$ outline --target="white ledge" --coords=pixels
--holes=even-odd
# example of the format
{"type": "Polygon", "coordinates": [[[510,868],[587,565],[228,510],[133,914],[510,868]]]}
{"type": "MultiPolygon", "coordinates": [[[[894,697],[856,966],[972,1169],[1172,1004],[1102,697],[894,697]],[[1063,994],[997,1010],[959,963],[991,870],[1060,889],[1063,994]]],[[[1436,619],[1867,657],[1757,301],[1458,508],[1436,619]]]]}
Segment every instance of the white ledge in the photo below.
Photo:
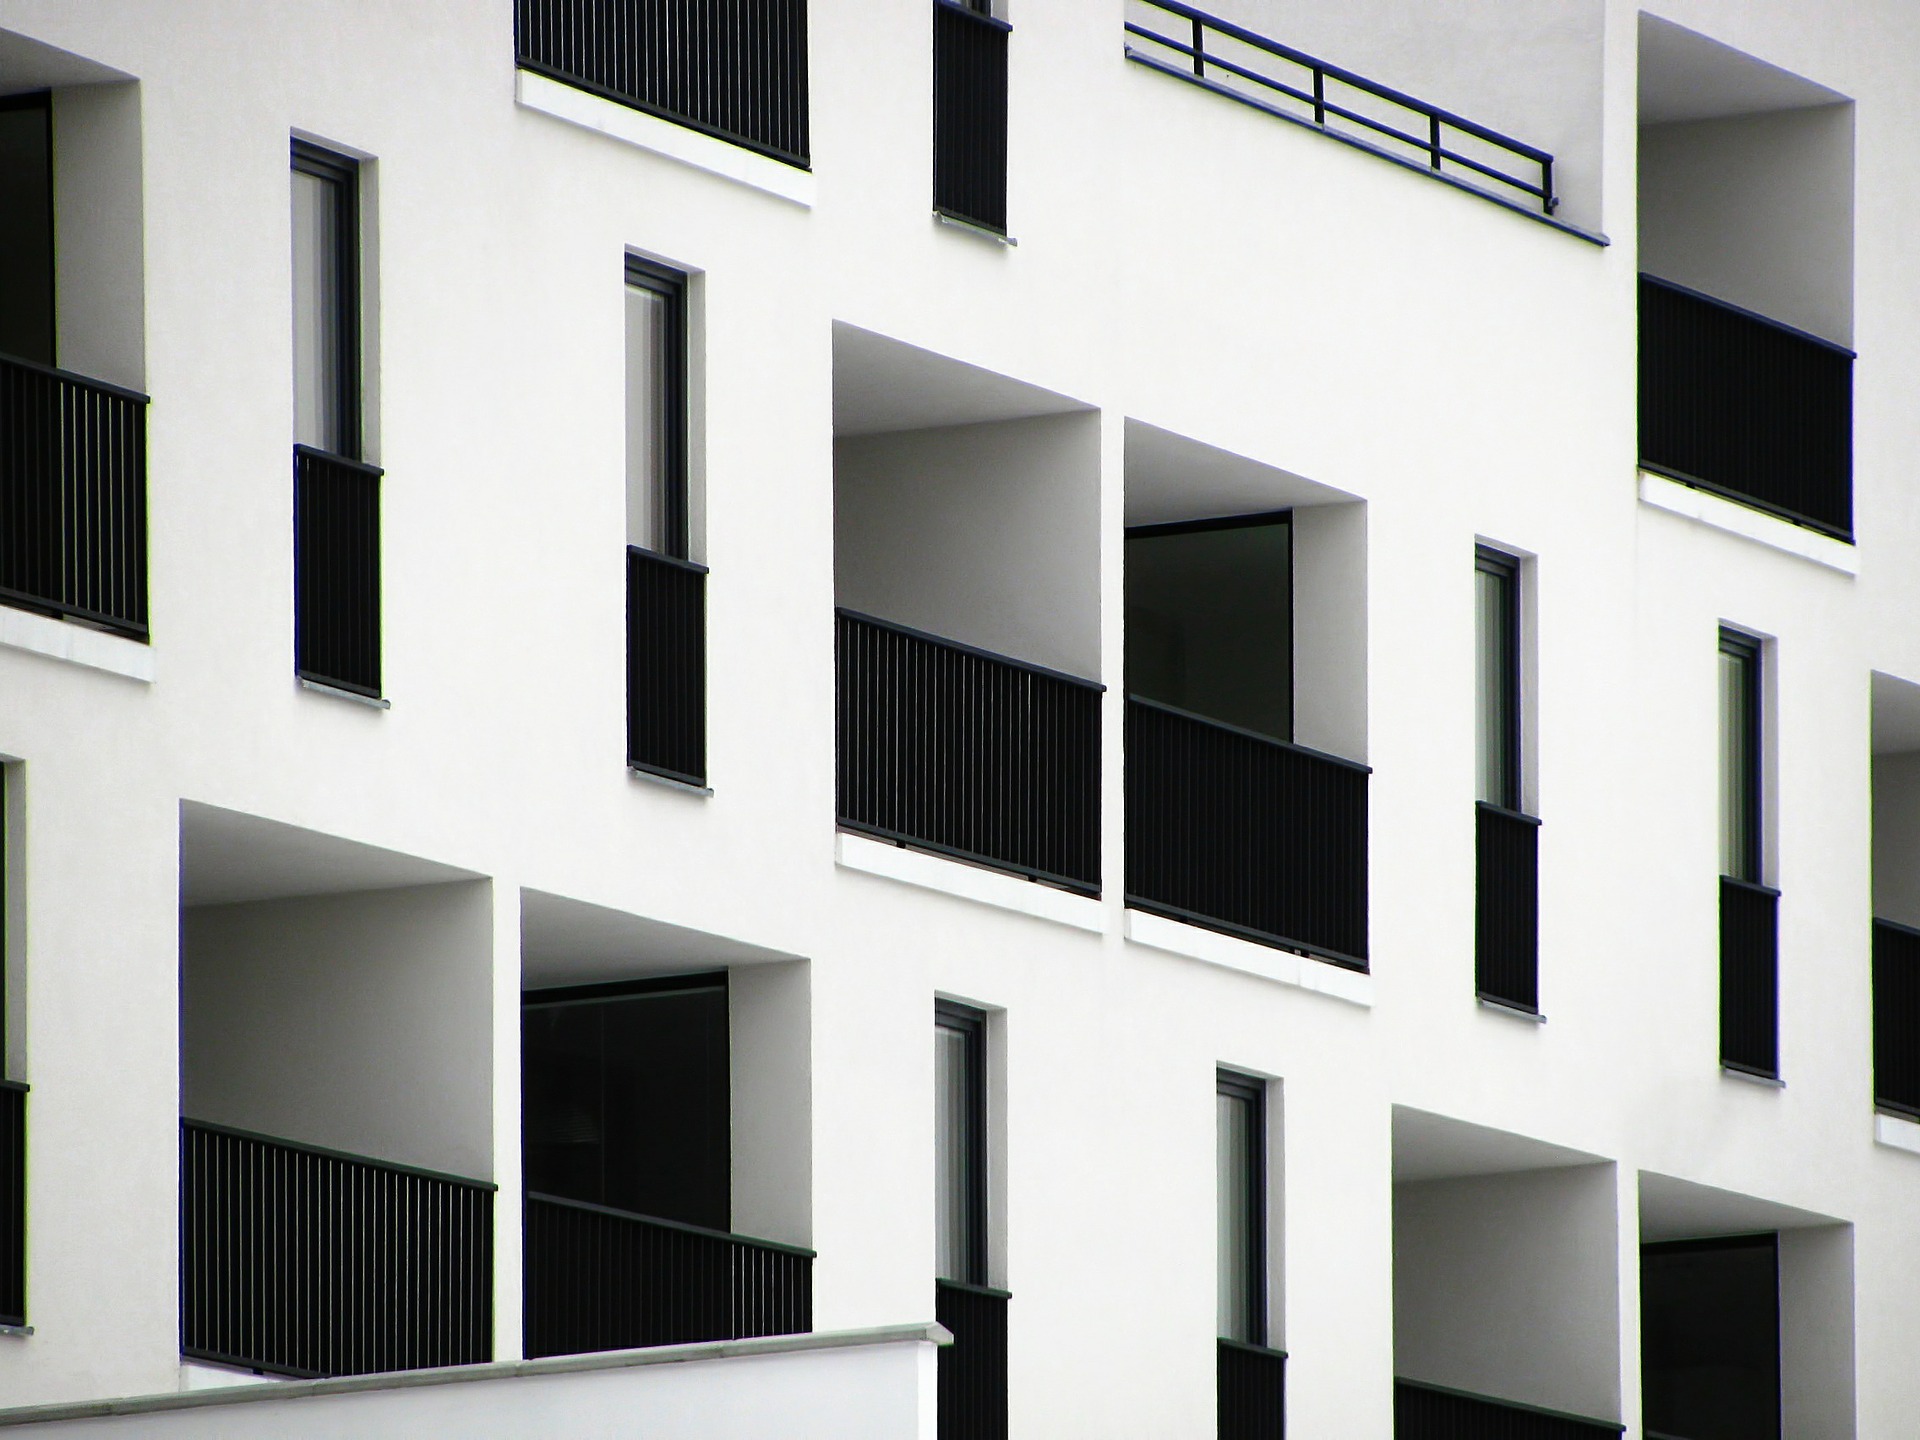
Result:
{"type": "Polygon", "coordinates": [[[0,606],[0,645],[107,672],[145,683],[153,682],[155,667],[153,647],[79,623],[66,621],[0,606]]]}
{"type": "Polygon", "coordinates": [[[1141,945],[1323,995],[1369,1009],[1373,1004],[1373,976],[1297,953],[1263,945],[1130,908],[1125,913],[1125,938],[1141,945]]]}
{"type": "Polygon", "coordinates": [[[809,209],[815,202],[814,174],[676,123],[526,70],[516,70],[515,99],[520,106],[809,209]]]}
{"type": "Polygon", "coordinates": [[[392,709],[390,700],[384,697],[370,696],[302,676],[296,676],[297,688],[334,699],[350,702],[381,711],[392,709]]]}
{"type": "Polygon", "coordinates": [[[836,863],[841,867],[1095,933],[1105,933],[1106,911],[1102,901],[964,862],[931,855],[853,833],[836,833],[836,863]]]}
{"type": "Polygon", "coordinates": [[[1858,575],[1856,548],[1837,539],[1719,496],[1643,470],[1639,472],[1639,498],[1642,503],[1850,576],[1858,575]]]}
{"type": "Polygon", "coordinates": [[[1886,1113],[1876,1113],[1874,1119],[1874,1139],[1878,1144],[1920,1155],[1920,1122],[1886,1113]]]}

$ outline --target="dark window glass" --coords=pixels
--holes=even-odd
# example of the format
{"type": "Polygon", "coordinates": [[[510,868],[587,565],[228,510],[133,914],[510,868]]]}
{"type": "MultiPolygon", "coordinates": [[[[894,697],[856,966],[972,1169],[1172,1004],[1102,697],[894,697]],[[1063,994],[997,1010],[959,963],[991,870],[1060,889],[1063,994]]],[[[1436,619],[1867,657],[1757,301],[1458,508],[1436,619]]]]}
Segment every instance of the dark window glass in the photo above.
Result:
{"type": "Polygon", "coordinates": [[[1777,1237],[1769,1234],[1724,1240],[1654,1244],[1642,1247],[1642,1316],[1643,1417],[1646,1431],[1695,1440],[1777,1440],[1781,1433],[1781,1411],[1777,1237]]]}
{"type": "Polygon", "coordinates": [[[1125,563],[1126,684],[1128,692],[1206,718],[1286,741],[1292,737],[1292,559],[1290,518],[1282,514],[1131,528],[1126,532],[1125,563]]]}
{"type": "Polygon", "coordinates": [[[1475,603],[1476,669],[1476,799],[1514,812],[1523,809],[1521,791],[1518,563],[1511,557],[1484,547],[1476,548],[1475,603]]]}
{"type": "Polygon", "coordinates": [[[723,976],[675,980],[665,985],[608,994],[605,988],[529,993],[523,1005],[523,1120],[526,1189],[718,1230],[731,1228],[728,997],[723,976]]]}
{"type": "Polygon", "coordinates": [[[50,94],[45,93],[0,99],[0,353],[47,365],[55,364],[54,273],[54,234],[50,94]]]}
{"type": "Polygon", "coordinates": [[[1217,1074],[1217,1125],[1218,1331],[1220,1338],[1263,1346],[1266,1338],[1265,1155],[1264,1084],[1248,1077],[1224,1071],[1217,1074]]]}
{"type": "Polygon", "coordinates": [[[1763,883],[1761,753],[1760,646],[1754,639],[1726,629],[1720,631],[1718,687],[1720,743],[1719,801],[1722,875],[1756,884],[1763,883]]]}
{"type": "Polygon", "coordinates": [[[300,141],[292,142],[293,191],[292,195],[295,442],[348,459],[360,459],[359,240],[357,162],[300,141]]]}
{"type": "Polygon", "coordinates": [[[980,1012],[943,1002],[936,1007],[936,1112],[935,1117],[937,1278],[975,1285],[988,1284],[984,1047],[984,1017],[980,1012]]]}
{"type": "Polygon", "coordinates": [[[627,263],[626,311],[628,544],[681,559],[688,555],[686,444],[686,362],[685,275],[630,257],[627,263]]]}

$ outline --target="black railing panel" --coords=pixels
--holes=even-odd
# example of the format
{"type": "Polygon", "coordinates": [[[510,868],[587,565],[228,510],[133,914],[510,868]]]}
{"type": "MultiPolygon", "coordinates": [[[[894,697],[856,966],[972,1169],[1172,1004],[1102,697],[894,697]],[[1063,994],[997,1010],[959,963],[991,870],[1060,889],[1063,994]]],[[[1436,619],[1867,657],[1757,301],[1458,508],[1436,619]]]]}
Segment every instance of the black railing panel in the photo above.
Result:
{"type": "Polygon", "coordinates": [[[1396,1378],[1395,1385],[1395,1440],[1593,1440],[1597,1437],[1622,1435],[1625,1427],[1621,1423],[1593,1419],[1396,1378]]]}
{"type": "Polygon", "coordinates": [[[706,695],[705,566],[636,547],[627,548],[628,645],[628,765],[698,786],[706,782],[706,695]]]}
{"type": "Polygon", "coordinates": [[[347,1375],[483,1362],[491,1358],[493,1186],[191,1121],[182,1121],[181,1348],[186,1356],[273,1373],[300,1376],[347,1375]]]}
{"type": "Polygon", "coordinates": [[[1538,820],[1482,802],[1476,808],[1476,993],[1482,998],[1526,1011],[1538,1012],[1538,820]]]}
{"type": "Polygon", "coordinates": [[[1217,1362],[1217,1440],[1285,1440],[1285,1352],[1220,1338],[1217,1362]]]}
{"type": "Polygon", "coordinates": [[[940,1349],[937,1364],[938,1440],[1006,1440],[1008,1433],[1007,1371],[1008,1352],[1007,1292],[943,1280],[936,1282],[936,1320],[954,1335],[953,1343],[940,1349]]]}
{"type": "Polygon", "coordinates": [[[1549,216],[1556,210],[1552,154],[1176,0],[1131,0],[1151,23],[1125,22],[1126,33],[1146,48],[1128,44],[1128,57],[1409,165],[1418,166],[1510,204],[1534,205],[1549,216]]]}
{"type": "Polygon", "coordinates": [[[25,1326],[26,1123],[27,1085],[0,1080],[0,1324],[25,1326]]]}
{"type": "Polygon", "coordinates": [[[517,63],[521,67],[747,147],[804,169],[809,158],[807,0],[515,0],[517,63]]]}
{"type": "Polygon", "coordinates": [[[1876,918],[1873,925],[1873,1023],[1874,1092],[1876,1106],[1920,1119],[1920,930],[1876,918]]]}
{"type": "Polygon", "coordinates": [[[1639,286],[1639,442],[1642,467],[1741,501],[1843,539],[1852,535],[1852,355],[1843,348],[1654,277],[1642,274],[1639,286]]]}
{"type": "Polygon", "coordinates": [[[812,1328],[812,1253],[806,1250],[545,1195],[528,1194],[524,1207],[524,1344],[529,1357],[805,1333],[812,1328]]]}
{"type": "Polygon", "coordinates": [[[374,698],[381,694],[381,582],[380,469],[298,444],[294,452],[295,486],[295,671],[304,678],[374,698]]]}
{"type": "Polygon", "coordinates": [[[1131,696],[1126,707],[1127,903],[1132,907],[1311,952],[1362,970],[1367,964],[1367,767],[1131,696]]]}
{"type": "Polygon", "coordinates": [[[1777,890],[1723,876],[1720,882],[1720,1039],[1722,1064],[1728,1067],[1772,1079],[1778,1075],[1777,926],[1777,890]]]}
{"type": "Polygon", "coordinates": [[[148,632],[147,589],[146,396],[23,360],[0,356],[0,603],[86,621],[141,640],[148,632]]]}
{"type": "Polygon", "coordinates": [[[837,815],[841,827],[1003,868],[1085,893],[1098,893],[1099,881],[1100,695],[1098,685],[840,609],[837,613],[837,815]]]}
{"type": "Polygon", "coordinates": [[[1007,226],[1006,205],[1008,133],[1008,51],[1010,26],[952,0],[934,0],[934,209],[1003,234],[1007,226]]]}

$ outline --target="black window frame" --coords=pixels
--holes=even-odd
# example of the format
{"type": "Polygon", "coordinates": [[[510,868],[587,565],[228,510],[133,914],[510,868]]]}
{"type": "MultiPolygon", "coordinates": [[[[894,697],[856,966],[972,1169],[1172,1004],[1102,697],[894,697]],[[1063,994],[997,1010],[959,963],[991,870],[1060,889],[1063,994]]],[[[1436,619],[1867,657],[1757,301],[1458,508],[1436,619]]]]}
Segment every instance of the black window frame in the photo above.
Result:
{"type": "Polygon", "coordinates": [[[0,97],[0,112],[39,111],[44,117],[45,147],[44,167],[48,185],[45,244],[47,257],[46,294],[47,329],[44,355],[19,354],[15,358],[55,368],[58,364],[58,289],[59,259],[57,245],[57,221],[54,194],[56,183],[53,131],[53,93],[50,88],[0,97]]]}
{"type": "Polygon", "coordinates": [[[688,409],[690,357],[689,348],[688,295],[690,277],[686,272],[631,253],[625,257],[624,286],[645,290],[663,299],[670,362],[665,379],[664,431],[661,441],[666,461],[662,548],[655,552],[677,560],[689,560],[690,536],[688,409]]]}
{"type": "MultiPolygon", "coordinates": [[[[1247,1313],[1241,1318],[1246,1327],[1246,1337],[1217,1337],[1222,1339],[1263,1348],[1268,1345],[1268,1204],[1267,1082],[1255,1076],[1223,1067],[1216,1067],[1216,1095],[1248,1103],[1248,1144],[1245,1156],[1247,1179],[1246,1205],[1249,1222],[1246,1263],[1247,1313]]],[[[1223,1179],[1216,1172],[1216,1186],[1223,1179]]]]}
{"type": "MultiPolygon", "coordinates": [[[[1521,605],[1522,559],[1491,546],[1475,545],[1475,572],[1495,577],[1501,584],[1501,637],[1504,650],[1498,660],[1504,672],[1505,714],[1497,718],[1502,750],[1500,758],[1499,797],[1494,799],[1476,795],[1477,800],[1517,815],[1526,814],[1522,630],[1521,605]]],[[[1483,718],[1477,710],[1485,695],[1476,675],[1475,745],[1483,739],[1483,718]]],[[[1480,658],[1478,627],[1478,592],[1476,587],[1476,665],[1480,658]]]]}
{"type": "Polygon", "coordinates": [[[969,1125],[964,1160],[968,1170],[965,1192],[965,1276],[936,1276],[940,1280],[977,1287],[989,1287],[991,1263],[989,1227],[988,1126],[986,1060],[987,1012],[955,1001],[935,1000],[935,1027],[962,1035],[966,1068],[965,1086],[969,1125]]]}
{"type": "MultiPolygon", "coordinates": [[[[1741,720],[1745,753],[1741,787],[1745,812],[1745,833],[1741,838],[1740,873],[1722,872],[1725,878],[1764,887],[1766,861],[1764,763],[1764,640],[1724,624],[1718,631],[1718,654],[1740,660],[1743,664],[1741,692],[1741,720]]],[[[1724,751],[1726,736],[1722,728],[1726,718],[1719,705],[1718,678],[1716,674],[1717,746],[1724,751]]],[[[1727,816],[1719,816],[1721,829],[1726,826],[1727,816]]],[[[1718,763],[1726,765],[1723,753],[1718,763]]]]}
{"type": "Polygon", "coordinates": [[[365,460],[362,335],[361,162],[357,159],[295,136],[290,142],[290,167],[293,172],[308,175],[332,186],[336,199],[333,241],[340,293],[329,319],[335,332],[337,367],[332,379],[339,397],[343,449],[332,451],[313,446],[303,447],[359,463],[365,460]]]}

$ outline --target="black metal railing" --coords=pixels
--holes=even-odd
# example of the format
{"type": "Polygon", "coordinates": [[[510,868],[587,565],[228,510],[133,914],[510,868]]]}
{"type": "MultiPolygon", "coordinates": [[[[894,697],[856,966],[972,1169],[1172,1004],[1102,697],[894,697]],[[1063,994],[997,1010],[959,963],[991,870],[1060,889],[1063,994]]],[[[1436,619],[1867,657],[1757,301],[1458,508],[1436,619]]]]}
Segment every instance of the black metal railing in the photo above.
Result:
{"type": "Polygon", "coordinates": [[[945,1280],[936,1281],[936,1320],[954,1335],[953,1343],[939,1350],[937,1364],[938,1440],[1005,1440],[1008,1433],[1007,1373],[1008,1351],[1007,1307],[1010,1296],[1006,1291],[945,1280]]]}
{"type": "Polygon", "coordinates": [[[629,106],[656,114],[805,169],[809,160],[807,0],[515,0],[517,66],[629,106]]]}
{"type": "Polygon", "coordinates": [[[181,1349],[188,1357],[298,1377],[347,1375],[483,1362],[491,1358],[493,1186],[198,1122],[182,1120],[181,1349]]]}
{"type": "Polygon", "coordinates": [[[1008,130],[1008,57],[1010,25],[954,0],[933,0],[934,119],[933,195],[935,211],[1005,234],[1007,222],[1006,209],[1008,130]]]}
{"type": "Polygon", "coordinates": [[[1877,918],[1873,923],[1873,1062],[1875,1107],[1920,1120],[1920,930],[1877,918]]]}
{"type": "Polygon", "coordinates": [[[1557,208],[1551,153],[1175,0],[1132,0],[1133,5],[1172,32],[1129,20],[1125,32],[1150,48],[1127,45],[1128,58],[1352,143],[1515,204],[1535,205],[1548,216],[1557,208]]]}
{"type": "Polygon", "coordinates": [[[25,1326],[26,1112],[28,1087],[20,1082],[0,1081],[0,1325],[25,1326]]]}
{"type": "Polygon", "coordinates": [[[1366,969],[1368,952],[1367,825],[1367,766],[1210,720],[1137,696],[1129,696],[1126,709],[1127,905],[1260,941],[1301,949],[1354,968],[1366,969]]]}
{"type": "Polygon", "coordinates": [[[295,672],[306,679],[371,697],[381,695],[381,585],[380,484],[383,472],[379,468],[302,445],[294,446],[295,495],[295,672]]]}
{"type": "Polygon", "coordinates": [[[1538,1012],[1538,819],[1483,802],[1476,806],[1476,994],[1484,999],[1531,1012],[1538,1012]]]}
{"type": "Polygon", "coordinates": [[[1395,1440],[1591,1440],[1600,1436],[1622,1436],[1625,1425],[1397,1378],[1395,1382],[1395,1440]]]}
{"type": "Polygon", "coordinates": [[[1639,282],[1639,443],[1641,468],[1726,496],[1838,538],[1852,538],[1852,353],[1845,348],[1644,273],[1639,282]]]}
{"type": "Polygon", "coordinates": [[[837,817],[843,828],[1002,868],[1091,895],[1099,888],[1100,685],[842,609],[837,612],[837,817]]]}
{"type": "Polygon", "coordinates": [[[89,622],[144,641],[148,634],[146,396],[29,361],[0,356],[0,603],[89,622]]]}
{"type": "Polygon", "coordinates": [[[705,565],[630,546],[627,551],[628,765],[697,786],[706,782],[706,702],[705,565]]]}
{"type": "Polygon", "coordinates": [[[551,1196],[529,1193],[524,1204],[524,1344],[529,1357],[804,1333],[812,1329],[812,1251],[551,1196]]]}
{"type": "Polygon", "coordinates": [[[1217,1440],[1285,1440],[1285,1352],[1225,1339],[1218,1340],[1217,1379],[1217,1440]]]}
{"type": "Polygon", "coordinates": [[[1720,879],[1720,1033],[1722,1065],[1769,1079],[1778,1075],[1777,924],[1778,890],[1724,876],[1720,879]]]}

